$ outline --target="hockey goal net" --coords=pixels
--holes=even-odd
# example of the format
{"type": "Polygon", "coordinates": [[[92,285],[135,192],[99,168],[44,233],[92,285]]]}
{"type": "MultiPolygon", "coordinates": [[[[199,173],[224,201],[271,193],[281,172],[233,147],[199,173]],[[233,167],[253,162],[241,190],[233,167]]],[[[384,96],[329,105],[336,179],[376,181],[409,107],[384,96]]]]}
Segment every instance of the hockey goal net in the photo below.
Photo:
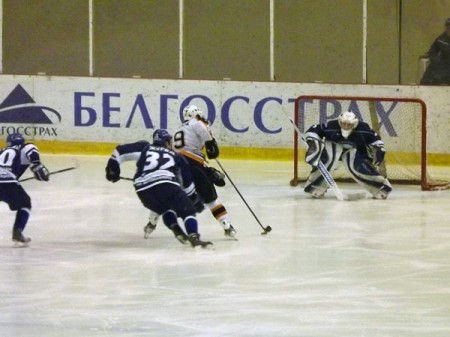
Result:
{"type": "MultiPolygon", "coordinates": [[[[369,124],[381,137],[385,144],[386,152],[385,162],[380,167],[380,172],[385,172],[391,183],[420,184],[423,190],[450,189],[449,179],[445,175],[440,176],[439,170],[434,172],[429,164],[430,156],[427,152],[427,108],[425,102],[419,99],[397,98],[337,96],[300,96],[295,100],[294,123],[303,134],[311,125],[325,122],[338,117],[341,112],[351,110],[361,120],[369,124]]],[[[305,181],[312,167],[304,162],[306,148],[298,134],[294,131],[294,176],[290,183],[293,187],[301,181],[305,181]]],[[[342,164],[332,175],[338,181],[352,181],[342,164]]]]}

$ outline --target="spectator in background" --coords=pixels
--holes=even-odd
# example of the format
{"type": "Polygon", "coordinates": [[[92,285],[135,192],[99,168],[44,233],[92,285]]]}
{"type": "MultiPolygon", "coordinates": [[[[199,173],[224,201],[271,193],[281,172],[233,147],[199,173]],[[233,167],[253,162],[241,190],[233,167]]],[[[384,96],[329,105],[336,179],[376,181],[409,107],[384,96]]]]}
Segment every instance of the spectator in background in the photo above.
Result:
{"type": "Polygon", "coordinates": [[[445,22],[445,31],[436,38],[432,44],[428,52],[423,56],[429,58],[429,64],[424,73],[420,83],[422,85],[450,85],[450,17],[445,22]]]}

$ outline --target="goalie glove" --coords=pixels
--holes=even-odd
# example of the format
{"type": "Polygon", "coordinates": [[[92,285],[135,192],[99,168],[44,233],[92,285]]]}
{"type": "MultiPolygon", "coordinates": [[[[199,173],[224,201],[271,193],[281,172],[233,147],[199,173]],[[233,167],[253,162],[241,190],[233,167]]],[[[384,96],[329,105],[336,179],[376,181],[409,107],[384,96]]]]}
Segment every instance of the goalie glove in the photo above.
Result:
{"type": "Polygon", "coordinates": [[[189,197],[193,204],[195,209],[196,213],[201,213],[204,209],[205,208],[203,202],[196,192],[195,192],[189,196],[189,197]]]}
{"type": "Polygon", "coordinates": [[[321,142],[317,139],[307,139],[306,141],[308,145],[308,148],[305,155],[305,161],[309,164],[314,167],[317,167],[318,163],[319,163],[321,154],[323,147],[323,143],[321,142]]]}
{"type": "Polygon", "coordinates": [[[121,170],[120,172],[120,167],[117,161],[111,158],[110,158],[105,169],[106,173],[106,179],[114,183],[120,180],[120,176],[121,170]]]}
{"type": "Polygon", "coordinates": [[[209,160],[210,159],[214,159],[218,157],[219,155],[219,149],[216,140],[213,138],[212,140],[208,141],[205,142],[206,153],[209,160]]]}
{"type": "Polygon", "coordinates": [[[376,145],[378,146],[373,146],[373,151],[374,165],[378,167],[384,160],[385,154],[385,150],[384,146],[382,146],[376,145]]]}
{"type": "Polygon", "coordinates": [[[31,167],[31,171],[32,171],[34,176],[36,180],[43,181],[49,181],[49,172],[47,168],[42,164],[36,164],[31,167]]]}

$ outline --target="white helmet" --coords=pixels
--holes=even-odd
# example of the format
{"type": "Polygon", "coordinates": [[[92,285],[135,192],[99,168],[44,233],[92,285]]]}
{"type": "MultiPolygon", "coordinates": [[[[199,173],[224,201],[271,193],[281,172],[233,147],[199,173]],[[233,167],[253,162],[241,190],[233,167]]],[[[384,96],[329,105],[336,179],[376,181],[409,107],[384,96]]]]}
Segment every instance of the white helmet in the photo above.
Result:
{"type": "Polygon", "coordinates": [[[353,130],[357,127],[359,121],[354,113],[350,111],[346,111],[346,112],[341,113],[338,118],[338,122],[341,128],[342,135],[344,138],[348,138],[353,130]]]}
{"type": "Polygon", "coordinates": [[[194,105],[190,105],[185,108],[184,107],[183,114],[184,121],[192,120],[190,119],[195,118],[198,116],[202,119],[203,119],[203,111],[201,111],[198,107],[194,105]]]}

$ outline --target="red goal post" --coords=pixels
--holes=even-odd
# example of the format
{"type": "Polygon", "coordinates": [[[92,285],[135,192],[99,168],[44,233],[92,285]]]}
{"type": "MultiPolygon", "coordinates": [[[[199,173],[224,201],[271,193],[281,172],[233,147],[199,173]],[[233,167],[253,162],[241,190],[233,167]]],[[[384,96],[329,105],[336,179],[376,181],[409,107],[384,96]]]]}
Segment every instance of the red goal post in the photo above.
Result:
{"type": "MultiPolygon", "coordinates": [[[[450,182],[444,178],[439,177],[439,173],[433,172],[433,178],[429,171],[427,147],[427,106],[423,100],[411,98],[362,97],[352,96],[304,95],[296,98],[294,112],[294,121],[301,133],[305,132],[311,125],[325,122],[338,117],[341,112],[351,110],[361,120],[369,124],[381,137],[385,144],[386,154],[384,166],[380,166],[380,171],[385,171],[389,180],[393,183],[414,184],[420,184],[423,190],[450,189],[450,182]]],[[[312,167],[304,162],[305,146],[296,132],[294,132],[294,176],[290,183],[293,187],[301,181],[305,181],[312,167]]],[[[337,181],[352,180],[343,167],[332,173],[337,181]]]]}

